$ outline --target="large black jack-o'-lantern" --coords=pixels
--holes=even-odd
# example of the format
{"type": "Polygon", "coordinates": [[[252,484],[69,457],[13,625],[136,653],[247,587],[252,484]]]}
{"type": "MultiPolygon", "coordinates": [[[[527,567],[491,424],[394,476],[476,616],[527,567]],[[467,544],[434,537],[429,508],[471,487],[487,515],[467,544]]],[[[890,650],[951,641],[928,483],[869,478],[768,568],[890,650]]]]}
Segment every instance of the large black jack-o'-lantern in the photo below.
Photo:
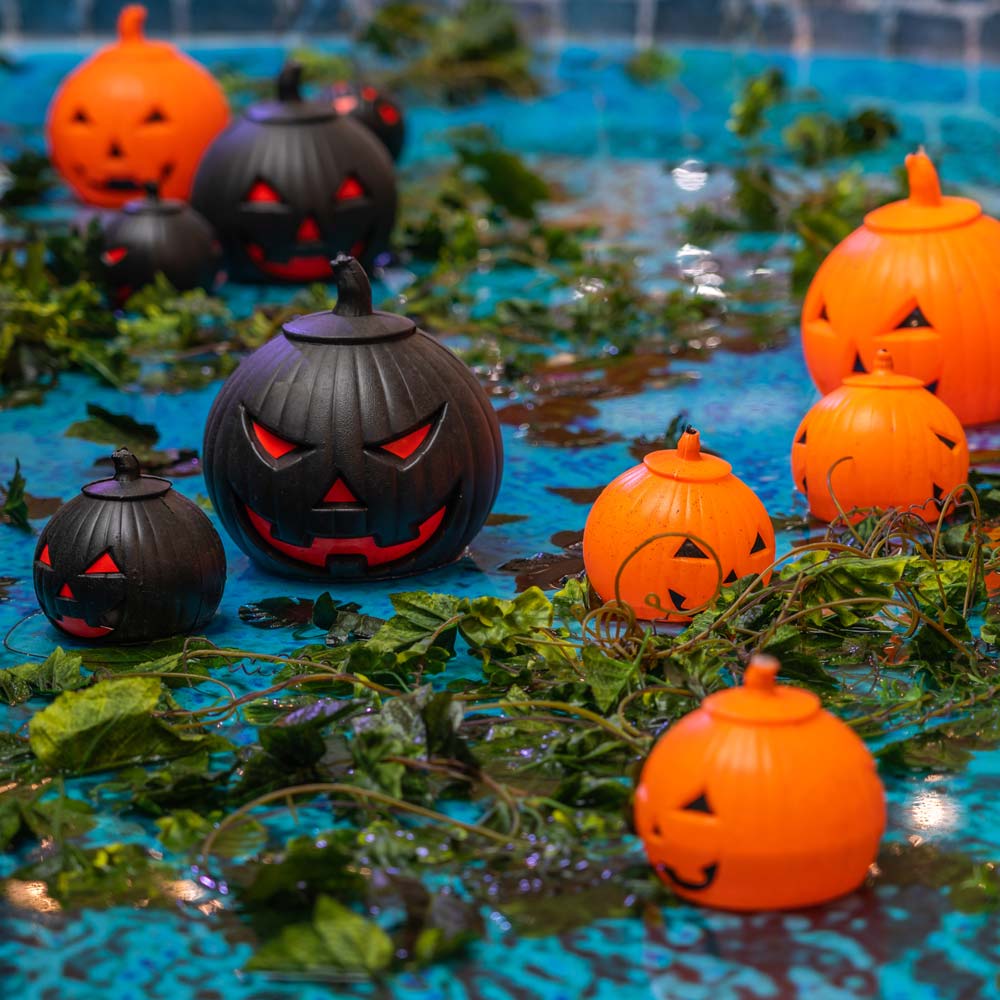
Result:
{"type": "Polygon", "coordinates": [[[394,578],[440,566],[457,559],[485,521],[500,486],[502,447],[497,418],[485,393],[463,361],[405,317],[371,310],[371,289],[359,262],[342,255],[332,262],[339,294],[335,310],[294,318],[277,336],[240,364],[221,389],[207,420],[203,465],[209,493],[222,522],[240,547],[265,568],[278,573],[316,579],[394,578]]]}
{"type": "Polygon", "coordinates": [[[161,271],[175,288],[182,291],[200,287],[210,289],[218,273],[221,254],[219,245],[208,222],[189,205],[179,200],[160,198],[155,183],[147,185],[147,197],[127,202],[122,210],[114,215],[104,229],[101,258],[105,279],[116,301],[123,302],[135,291],[152,281],[161,271]]]}
{"type": "Polygon", "coordinates": [[[334,109],[338,114],[351,116],[363,124],[380,139],[394,160],[398,160],[405,142],[405,125],[401,109],[395,100],[369,84],[354,83],[349,81],[338,81],[332,85],[328,95],[334,109]]]}
{"type": "Polygon", "coordinates": [[[79,639],[130,643],[190,632],[205,625],[213,617],[222,595],[227,571],[221,539],[199,507],[173,490],[168,480],[141,474],[136,458],[124,448],[113,453],[114,477],[90,483],[52,516],[38,540],[34,562],[34,586],[42,611],[58,629],[79,639]]]}
{"type": "Polygon", "coordinates": [[[235,280],[305,282],[330,279],[329,259],[339,252],[349,252],[368,266],[387,247],[396,212],[396,188],[393,162],[379,140],[354,118],[338,115],[329,103],[306,102],[300,96],[301,66],[288,63],[278,78],[278,100],[252,106],[212,144],[202,160],[194,184],[192,202],[218,232],[225,253],[229,276],[235,280]]]}

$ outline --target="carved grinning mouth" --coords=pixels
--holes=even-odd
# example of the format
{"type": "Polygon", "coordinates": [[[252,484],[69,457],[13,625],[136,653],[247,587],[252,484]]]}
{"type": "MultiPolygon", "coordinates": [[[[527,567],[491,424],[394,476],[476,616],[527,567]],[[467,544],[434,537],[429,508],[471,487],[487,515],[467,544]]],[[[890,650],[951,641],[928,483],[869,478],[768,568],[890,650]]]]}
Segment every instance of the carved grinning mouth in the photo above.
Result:
{"type": "Polygon", "coordinates": [[[702,867],[703,880],[696,882],[686,880],[679,876],[674,869],[661,862],[657,866],[657,870],[680,888],[690,891],[702,891],[710,887],[714,881],[717,873],[718,864],[716,863],[702,867]]]}
{"type": "MultiPolygon", "coordinates": [[[[247,254],[256,267],[266,274],[283,280],[304,281],[317,281],[330,279],[332,275],[330,264],[330,254],[326,248],[322,247],[315,252],[295,255],[284,261],[269,259],[263,247],[255,242],[246,242],[245,247],[247,254]]],[[[356,242],[349,250],[350,255],[357,258],[363,257],[367,249],[368,237],[356,242]]]]}
{"type": "MultiPolygon", "coordinates": [[[[134,192],[138,193],[144,191],[146,182],[133,176],[117,175],[98,180],[86,179],[87,185],[95,190],[104,191],[124,192],[129,193],[134,192]]],[[[158,180],[161,187],[173,173],[175,166],[173,162],[166,162],[161,170],[158,180]]]]}
{"type": "Polygon", "coordinates": [[[416,537],[408,541],[386,546],[379,545],[373,536],[341,537],[315,537],[309,546],[301,546],[284,542],[274,536],[274,527],[272,523],[252,510],[247,504],[244,509],[255,531],[271,547],[297,561],[325,569],[329,558],[363,556],[369,567],[382,565],[402,559],[421,548],[432,538],[443,521],[447,510],[447,505],[441,507],[419,525],[416,537]]]}
{"type": "MultiPolygon", "coordinates": [[[[104,637],[114,631],[115,626],[108,624],[92,625],[88,623],[86,619],[67,614],[53,615],[53,620],[60,629],[77,638],[84,639],[92,639],[104,637]]],[[[57,595],[60,606],[73,610],[78,603],[72,593],[67,583],[57,595]]],[[[119,605],[102,614],[100,621],[104,622],[113,621],[117,624],[120,618],[119,605]]]]}

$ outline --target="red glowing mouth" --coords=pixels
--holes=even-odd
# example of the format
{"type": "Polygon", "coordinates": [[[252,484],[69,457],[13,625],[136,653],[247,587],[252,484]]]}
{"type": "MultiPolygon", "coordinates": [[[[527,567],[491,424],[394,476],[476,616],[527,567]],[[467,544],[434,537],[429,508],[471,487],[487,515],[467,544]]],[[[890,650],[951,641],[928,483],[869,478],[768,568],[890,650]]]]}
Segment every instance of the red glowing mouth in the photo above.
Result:
{"type": "Polygon", "coordinates": [[[84,619],[66,616],[62,616],[55,619],[55,624],[64,631],[77,638],[88,639],[100,638],[115,630],[111,627],[105,626],[91,626],[84,619]]]}
{"type": "MultiPolygon", "coordinates": [[[[254,264],[264,273],[283,280],[298,281],[324,281],[332,278],[332,270],[330,266],[330,254],[326,251],[314,254],[294,256],[283,262],[269,260],[263,248],[256,243],[246,243],[246,252],[254,264]]],[[[354,244],[350,249],[350,255],[359,258],[364,255],[367,243],[363,240],[354,244]]]]}
{"type": "Polygon", "coordinates": [[[428,542],[442,522],[447,508],[442,507],[419,525],[417,537],[407,542],[386,546],[377,545],[373,536],[346,538],[316,537],[308,547],[286,543],[272,536],[272,524],[245,505],[245,510],[256,532],[272,547],[295,560],[322,568],[326,568],[327,560],[332,556],[363,556],[370,567],[397,561],[416,551],[428,542]]]}

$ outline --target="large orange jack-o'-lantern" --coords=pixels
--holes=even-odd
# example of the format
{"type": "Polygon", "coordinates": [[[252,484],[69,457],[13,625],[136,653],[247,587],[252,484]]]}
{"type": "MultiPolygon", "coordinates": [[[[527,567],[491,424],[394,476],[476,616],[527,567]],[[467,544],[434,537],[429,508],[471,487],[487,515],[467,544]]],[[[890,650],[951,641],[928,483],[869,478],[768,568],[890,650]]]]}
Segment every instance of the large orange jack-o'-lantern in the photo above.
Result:
{"type": "Polygon", "coordinates": [[[738,910],[780,909],[814,905],[849,892],[861,884],[875,856],[885,825],[884,793],[871,753],[848,726],[821,708],[818,697],[804,690],[775,683],[779,664],[772,657],[756,656],[747,668],[743,686],[709,695],[699,708],[671,727],[652,751],[643,768],[635,799],[635,822],[650,861],[664,882],[681,897],[710,906],[738,910]]]}
{"type": "Polygon", "coordinates": [[[898,372],[920,378],[967,425],[1000,419],[1000,312],[995,305],[1000,282],[1000,223],[983,213],[978,202],[964,198],[942,196],[936,172],[929,158],[921,151],[906,157],[911,196],[868,213],[862,226],[835,247],[819,269],[805,299],[802,316],[803,347],[808,368],[821,392],[832,392],[850,372],[870,370],[877,349],[891,349],[898,372]]]}
{"type": "Polygon", "coordinates": [[[141,194],[146,184],[155,183],[163,197],[187,199],[202,152],[228,122],[228,107],[223,91],[206,69],[168,43],[143,38],[146,8],[135,3],[122,9],[118,22],[119,41],[99,51],[65,79],[48,107],[47,136],[51,159],[67,183],[82,200],[101,206],[118,207],[141,194]]]}
{"type": "Polygon", "coordinates": [[[829,522],[839,515],[834,496],[845,513],[857,508],[908,508],[928,522],[939,518],[940,501],[968,478],[969,454],[963,427],[949,408],[924,389],[920,379],[894,373],[891,353],[882,348],[875,355],[872,374],[857,374],[845,378],[842,386],[816,403],[797,428],[792,449],[792,471],[796,487],[808,497],[811,514],[829,522]]]}
{"type": "Polygon", "coordinates": [[[713,599],[721,585],[734,583],[743,576],[765,572],[775,558],[774,530],[764,506],[752,490],[731,473],[731,465],[718,457],[701,454],[699,433],[689,426],[673,450],[655,451],[611,482],[597,498],[588,516],[583,537],[584,562],[591,585],[604,601],[618,599],[631,606],[638,619],[684,621],[713,599]]]}

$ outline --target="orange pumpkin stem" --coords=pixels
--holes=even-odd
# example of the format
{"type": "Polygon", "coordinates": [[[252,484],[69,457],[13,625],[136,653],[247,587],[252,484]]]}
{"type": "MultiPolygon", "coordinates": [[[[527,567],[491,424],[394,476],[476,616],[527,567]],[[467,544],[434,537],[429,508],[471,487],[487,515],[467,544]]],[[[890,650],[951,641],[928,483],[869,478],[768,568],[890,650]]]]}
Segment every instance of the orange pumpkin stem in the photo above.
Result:
{"type": "Polygon", "coordinates": [[[880,348],[876,352],[872,369],[873,373],[892,373],[894,370],[894,365],[891,353],[885,348],[880,348]]]}
{"type": "Polygon", "coordinates": [[[938,175],[932,161],[921,147],[916,153],[907,155],[905,160],[910,192],[910,201],[920,205],[931,206],[942,205],[942,196],[938,175]]]}
{"type": "Polygon", "coordinates": [[[141,4],[129,4],[121,10],[117,24],[117,29],[120,41],[125,42],[131,42],[142,41],[144,36],[144,26],[147,16],[147,8],[141,4]]]}
{"type": "Polygon", "coordinates": [[[779,662],[775,657],[763,654],[756,654],[751,658],[744,675],[744,686],[748,689],[764,693],[772,693],[776,686],[776,679],[780,666],[779,662]]]}
{"type": "Polygon", "coordinates": [[[697,430],[689,425],[684,432],[678,442],[677,451],[679,457],[686,460],[696,461],[701,459],[700,448],[700,436],[697,430]]]}

